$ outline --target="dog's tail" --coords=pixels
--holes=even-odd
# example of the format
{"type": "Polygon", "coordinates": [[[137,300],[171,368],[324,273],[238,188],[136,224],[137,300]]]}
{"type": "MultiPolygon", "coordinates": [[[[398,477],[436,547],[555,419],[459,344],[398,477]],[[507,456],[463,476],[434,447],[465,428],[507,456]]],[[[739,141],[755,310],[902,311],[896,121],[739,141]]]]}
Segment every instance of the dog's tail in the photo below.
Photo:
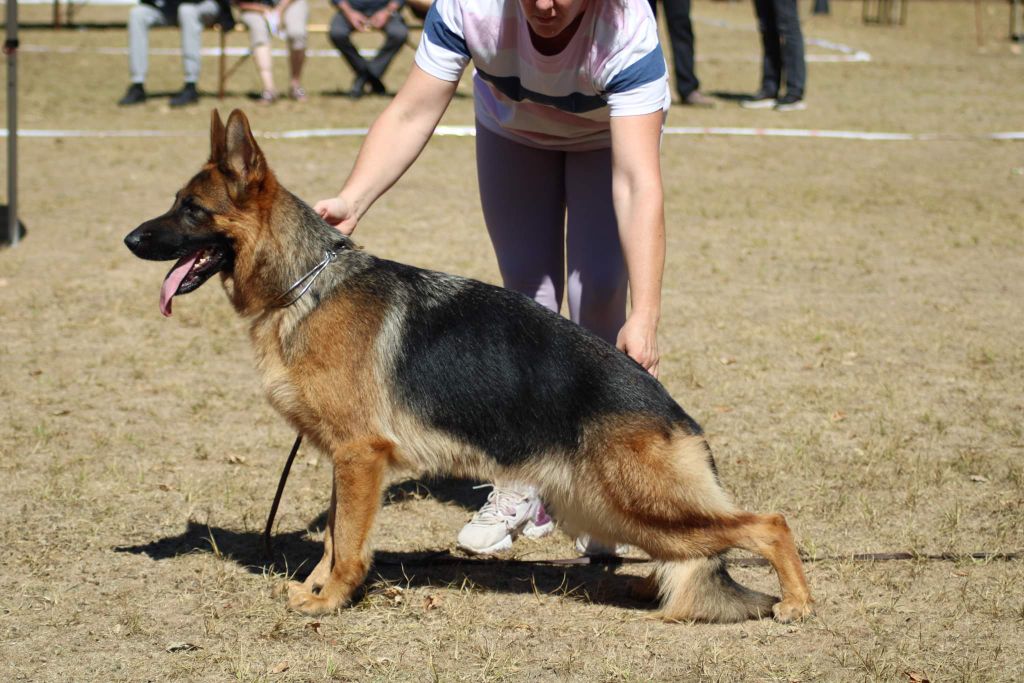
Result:
{"type": "Polygon", "coordinates": [[[770,616],[777,598],[745,587],[735,582],[727,572],[724,559],[720,556],[686,560],[660,562],[652,577],[657,583],[661,602],[660,618],[671,621],[734,622],[770,616]]]}

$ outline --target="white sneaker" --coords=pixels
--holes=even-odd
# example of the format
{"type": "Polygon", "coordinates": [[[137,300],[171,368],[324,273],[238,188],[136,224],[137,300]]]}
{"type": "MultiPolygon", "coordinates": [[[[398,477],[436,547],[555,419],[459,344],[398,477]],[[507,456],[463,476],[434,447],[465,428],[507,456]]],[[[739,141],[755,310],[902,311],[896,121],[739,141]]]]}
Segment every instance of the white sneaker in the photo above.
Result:
{"type": "Polygon", "coordinates": [[[769,109],[775,107],[777,102],[776,95],[763,91],[759,91],[746,99],[740,100],[740,106],[747,109],[769,109]]]}
{"type": "Polygon", "coordinates": [[[629,545],[625,544],[617,544],[613,547],[608,546],[590,537],[589,534],[583,534],[575,538],[574,546],[577,552],[588,557],[615,557],[627,554],[631,549],[629,545]]]}
{"type": "Polygon", "coordinates": [[[553,519],[548,515],[542,502],[538,501],[538,508],[535,514],[527,523],[523,529],[522,534],[532,539],[540,539],[550,534],[554,529],[555,524],[553,519]]]}
{"type": "MultiPolygon", "coordinates": [[[[516,489],[493,486],[485,504],[474,514],[472,518],[460,531],[457,538],[457,545],[464,550],[473,554],[490,554],[510,549],[515,536],[525,532],[527,525],[533,523],[541,506],[539,498],[531,491],[524,492],[516,489]]],[[[531,537],[538,538],[549,533],[551,529],[543,530],[547,523],[553,528],[553,524],[549,518],[539,525],[535,524],[531,530],[531,537]]]]}

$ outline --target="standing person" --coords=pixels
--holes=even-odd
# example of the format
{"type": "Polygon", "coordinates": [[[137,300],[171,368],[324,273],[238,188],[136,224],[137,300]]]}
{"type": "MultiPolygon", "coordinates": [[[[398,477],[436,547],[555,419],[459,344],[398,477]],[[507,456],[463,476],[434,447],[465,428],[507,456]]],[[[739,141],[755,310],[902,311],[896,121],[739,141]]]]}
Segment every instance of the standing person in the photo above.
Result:
{"type": "MultiPolygon", "coordinates": [[[[349,235],[373,202],[397,181],[422,151],[451,100],[464,69],[473,62],[478,184],[484,217],[505,287],[521,292],[557,313],[566,292],[570,318],[620,348],[655,375],[659,361],[656,333],[660,315],[665,242],[659,143],[670,98],[666,67],[647,0],[436,0],[429,11],[410,77],[370,128],[348,179],[337,196],[316,203],[316,212],[349,235]],[[627,291],[631,307],[626,316],[627,291]]],[[[496,482],[485,504],[458,535],[458,545],[473,553],[488,553],[506,549],[519,533],[543,534],[553,528],[534,490],[513,482],[496,482]]]]}
{"type": "Polygon", "coordinates": [[[354,72],[355,78],[348,94],[353,98],[361,98],[368,87],[376,94],[386,94],[386,89],[382,81],[384,73],[408,37],[408,29],[399,11],[403,4],[402,0],[332,0],[338,11],[330,23],[329,37],[334,46],[339,50],[354,72]],[[376,56],[370,61],[365,60],[351,41],[352,30],[363,32],[377,29],[385,34],[385,39],[376,56]]]}
{"type": "Polygon", "coordinates": [[[248,27],[252,55],[261,83],[260,104],[271,104],[278,98],[273,77],[271,42],[272,34],[283,32],[289,47],[289,69],[290,75],[289,96],[296,101],[306,101],[306,94],[301,84],[301,74],[305,58],[309,9],[307,0],[282,0],[275,6],[271,0],[262,2],[239,2],[241,21],[248,27]]]}
{"type": "Polygon", "coordinates": [[[176,25],[180,28],[184,87],[170,98],[170,106],[179,107],[198,102],[199,96],[197,86],[200,70],[201,33],[204,27],[217,22],[227,31],[235,24],[227,0],[143,0],[140,4],[131,9],[128,20],[130,86],[117,104],[124,106],[139,104],[147,99],[144,83],[148,70],[148,32],[151,27],[176,25]]]}
{"type": "Polygon", "coordinates": [[[804,53],[804,43],[800,25],[796,0],[754,0],[763,48],[763,64],[761,85],[759,91],[746,100],[740,102],[742,107],[753,109],[773,108],[778,111],[795,111],[805,109],[804,96],[806,77],[806,67],[804,53]],[[784,77],[787,90],[783,96],[778,97],[784,77]]]}
{"type": "MultiPolygon", "coordinates": [[[[716,106],[715,100],[703,94],[700,90],[700,83],[695,71],[695,42],[690,14],[691,8],[691,0],[662,0],[663,12],[672,50],[676,88],[682,104],[689,106],[709,108],[716,106]]],[[[651,0],[651,6],[656,15],[657,0],[651,0]]]]}

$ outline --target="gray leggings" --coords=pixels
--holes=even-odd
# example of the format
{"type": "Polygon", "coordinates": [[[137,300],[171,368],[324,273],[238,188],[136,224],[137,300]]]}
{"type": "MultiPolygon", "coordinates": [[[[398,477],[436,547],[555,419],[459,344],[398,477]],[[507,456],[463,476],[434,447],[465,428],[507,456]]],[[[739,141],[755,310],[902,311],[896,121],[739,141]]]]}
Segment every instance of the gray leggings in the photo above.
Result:
{"type": "Polygon", "coordinates": [[[478,180],[484,217],[505,287],[525,294],[555,312],[559,312],[567,283],[569,318],[613,344],[625,320],[628,279],[612,200],[611,149],[571,152],[536,149],[504,138],[476,123],[476,137],[478,180]]]}

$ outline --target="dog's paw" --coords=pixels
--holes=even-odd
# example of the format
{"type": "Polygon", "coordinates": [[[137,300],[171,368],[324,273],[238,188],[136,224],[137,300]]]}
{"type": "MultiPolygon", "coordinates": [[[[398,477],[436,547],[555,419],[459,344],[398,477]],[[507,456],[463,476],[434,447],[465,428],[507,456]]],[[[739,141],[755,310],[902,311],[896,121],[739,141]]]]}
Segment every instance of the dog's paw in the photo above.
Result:
{"type": "Polygon", "coordinates": [[[293,583],[288,589],[288,607],[293,610],[309,616],[319,616],[332,613],[338,608],[340,601],[332,600],[325,596],[314,594],[299,583],[293,583]]]}
{"type": "Polygon", "coordinates": [[[778,602],[773,605],[772,609],[775,620],[781,623],[788,623],[801,620],[811,615],[813,611],[811,602],[807,600],[786,599],[778,602]]]}

